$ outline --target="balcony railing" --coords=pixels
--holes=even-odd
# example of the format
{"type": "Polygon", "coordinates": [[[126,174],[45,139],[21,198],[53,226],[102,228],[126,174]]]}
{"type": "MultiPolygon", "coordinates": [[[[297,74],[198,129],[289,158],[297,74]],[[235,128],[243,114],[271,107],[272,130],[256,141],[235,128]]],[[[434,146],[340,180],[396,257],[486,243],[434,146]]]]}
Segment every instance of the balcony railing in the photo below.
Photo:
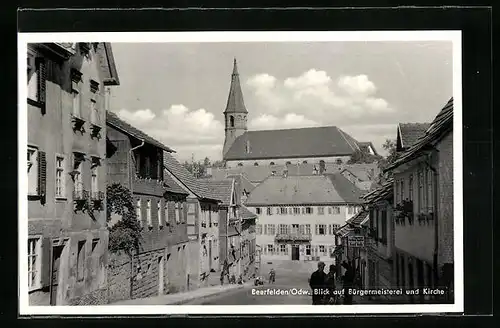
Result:
{"type": "Polygon", "coordinates": [[[277,234],[275,239],[277,240],[275,241],[311,241],[312,237],[313,236],[309,233],[310,234],[304,233],[287,233],[283,234],[277,234]]]}

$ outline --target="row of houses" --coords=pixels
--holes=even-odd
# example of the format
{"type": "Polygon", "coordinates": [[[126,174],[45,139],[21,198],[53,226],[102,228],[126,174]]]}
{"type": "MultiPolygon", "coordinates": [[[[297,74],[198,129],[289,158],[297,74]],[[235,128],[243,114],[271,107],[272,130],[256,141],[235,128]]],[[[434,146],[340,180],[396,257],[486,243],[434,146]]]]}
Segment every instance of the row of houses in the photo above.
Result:
{"type": "Polygon", "coordinates": [[[219,181],[197,179],[174,158],[174,150],[124,121],[108,110],[111,88],[120,84],[111,46],[107,43],[45,43],[28,45],[28,145],[27,149],[28,193],[28,276],[29,300],[31,305],[87,305],[104,304],[120,300],[146,297],[198,288],[219,282],[220,271],[226,268],[230,275],[248,276],[254,273],[255,249],[255,215],[242,206],[242,198],[246,195],[244,183],[239,177],[225,177],[219,181]],[[108,214],[106,190],[110,186],[120,186],[130,192],[140,228],[140,245],[133,253],[109,251],[109,232],[122,218],[115,213],[108,214]]]}
{"type": "Polygon", "coordinates": [[[345,224],[336,234],[337,244],[335,255],[338,261],[348,260],[358,273],[361,286],[369,289],[396,288],[411,290],[419,289],[418,293],[410,293],[399,298],[380,296],[385,302],[453,302],[454,261],[453,236],[453,99],[450,99],[431,123],[415,124],[399,124],[397,134],[398,158],[384,170],[393,176],[378,188],[364,195],[363,210],[345,224]],[[436,296],[423,293],[423,288],[440,291],[436,296]]]}

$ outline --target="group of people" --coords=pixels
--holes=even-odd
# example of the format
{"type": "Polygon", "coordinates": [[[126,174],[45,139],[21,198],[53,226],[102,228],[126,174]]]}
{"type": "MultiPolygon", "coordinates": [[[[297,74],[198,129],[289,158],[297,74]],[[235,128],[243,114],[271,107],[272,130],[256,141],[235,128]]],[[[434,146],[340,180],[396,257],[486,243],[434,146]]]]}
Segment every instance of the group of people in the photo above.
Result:
{"type": "MultiPolygon", "coordinates": [[[[328,274],[324,272],[325,264],[324,262],[319,262],[317,271],[313,272],[309,280],[309,284],[312,290],[312,297],[313,305],[330,304],[338,304],[340,300],[335,293],[336,289],[336,283],[337,279],[336,275],[337,267],[334,265],[330,265],[328,274]]],[[[352,295],[348,294],[348,289],[353,287],[355,276],[353,268],[348,262],[344,261],[341,266],[345,269],[345,272],[341,279],[343,291],[343,304],[352,304],[352,295]]]]}

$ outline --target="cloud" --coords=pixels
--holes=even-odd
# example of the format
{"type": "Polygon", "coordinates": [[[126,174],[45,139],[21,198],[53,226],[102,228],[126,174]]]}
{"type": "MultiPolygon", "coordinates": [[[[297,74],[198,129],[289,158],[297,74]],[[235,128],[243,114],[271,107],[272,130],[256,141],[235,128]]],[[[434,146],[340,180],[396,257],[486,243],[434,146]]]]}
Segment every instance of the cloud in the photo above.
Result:
{"type": "Polygon", "coordinates": [[[159,141],[172,148],[177,152],[176,156],[182,160],[191,158],[192,154],[198,159],[202,159],[206,156],[214,160],[221,157],[221,149],[224,139],[224,126],[220,121],[216,120],[213,114],[202,108],[195,110],[191,110],[181,104],[171,105],[168,109],[162,110],[156,114],[152,111],[148,109],[133,110],[122,109],[116,113],[123,119],[159,141]]]}
{"type": "Polygon", "coordinates": [[[334,78],[325,71],[312,68],[297,76],[288,77],[280,80],[273,76],[266,73],[258,74],[247,80],[247,84],[250,88],[255,104],[250,111],[249,129],[273,129],[333,125],[337,126],[342,129],[347,128],[351,131],[346,131],[359,141],[371,141],[375,143],[375,147],[380,148],[384,140],[395,134],[394,129],[387,129],[387,122],[393,121],[394,108],[380,95],[375,83],[366,74],[352,75],[344,75],[334,78]],[[383,126],[380,130],[372,127],[383,126]]]}

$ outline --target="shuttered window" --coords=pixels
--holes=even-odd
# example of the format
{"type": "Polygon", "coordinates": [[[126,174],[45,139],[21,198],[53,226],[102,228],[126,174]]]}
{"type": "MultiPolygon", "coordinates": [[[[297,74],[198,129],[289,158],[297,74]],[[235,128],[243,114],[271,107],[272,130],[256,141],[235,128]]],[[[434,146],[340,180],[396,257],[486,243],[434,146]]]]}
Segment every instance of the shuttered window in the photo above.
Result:
{"type": "Polygon", "coordinates": [[[43,57],[36,57],[34,53],[29,53],[27,62],[28,66],[28,99],[32,100],[40,105],[44,104],[46,100],[46,85],[47,75],[46,62],[43,57]]]}
{"type": "Polygon", "coordinates": [[[27,155],[27,161],[28,183],[28,195],[38,195],[38,176],[39,172],[38,165],[38,151],[36,148],[28,146],[27,155]]]}
{"type": "Polygon", "coordinates": [[[161,212],[162,205],[161,207],[161,202],[162,201],[158,200],[157,205],[157,214],[158,226],[160,227],[164,226],[163,225],[161,217],[161,214],[162,210],[161,212]]]}
{"type": "Polygon", "coordinates": [[[66,197],[65,186],[65,176],[66,178],[65,169],[65,158],[62,156],[56,156],[55,175],[55,194],[56,198],[64,198],[66,197]]]}
{"type": "Polygon", "coordinates": [[[38,151],[38,177],[37,192],[38,196],[45,198],[46,194],[46,186],[47,172],[46,153],[43,151],[38,151]]]}
{"type": "Polygon", "coordinates": [[[41,238],[38,237],[34,238],[29,238],[28,241],[28,284],[29,290],[37,289],[41,287],[41,238]]]}

